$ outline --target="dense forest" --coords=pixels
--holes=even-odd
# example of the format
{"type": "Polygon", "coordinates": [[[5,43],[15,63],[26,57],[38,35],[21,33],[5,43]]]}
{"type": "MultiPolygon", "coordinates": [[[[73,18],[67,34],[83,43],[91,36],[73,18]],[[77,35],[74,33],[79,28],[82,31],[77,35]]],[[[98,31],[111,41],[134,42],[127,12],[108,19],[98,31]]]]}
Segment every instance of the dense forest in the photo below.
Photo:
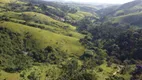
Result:
{"type": "Polygon", "coordinates": [[[142,28],[142,22],[141,24],[142,16],[142,0],[136,0],[120,5],[104,5],[104,7],[101,5],[89,4],[73,3],[65,2],[30,0],[0,0],[0,80],[142,80],[142,28]]]}

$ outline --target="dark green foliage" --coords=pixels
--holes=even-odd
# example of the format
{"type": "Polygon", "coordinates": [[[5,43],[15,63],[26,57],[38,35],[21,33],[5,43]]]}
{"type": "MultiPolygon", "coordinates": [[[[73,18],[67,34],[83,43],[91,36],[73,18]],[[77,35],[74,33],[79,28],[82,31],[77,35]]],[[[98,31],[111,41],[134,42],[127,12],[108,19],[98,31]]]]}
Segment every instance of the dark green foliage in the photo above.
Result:
{"type": "Polygon", "coordinates": [[[94,17],[86,17],[84,18],[77,23],[77,26],[79,26],[78,29],[78,31],[82,32],[83,31],[88,30],[93,27],[94,27],[94,23],[96,20],[96,18],[94,17]]]}
{"type": "Polygon", "coordinates": [[[0,16],[0,20],[9,21],[10,20],[9,17],[2,15],[4,16],[0,16]]]}
{"type": "Polygon", "coordinates": [[[62,11],[57,9],[48,8],[47,6],[47,9],[48,13],[53,14],[60,17],[64,17],[65,15],[66,14],[62,11]]]}
{"type": "Polygon", "coordinates": [[[131,80],[137,80],[137,79],[141,80],[142,78],[142,65],[137,65],[135,70],[132,72],[132,76],[131,80]]]}
{"type": "Polygon", "coordinates": [[[65,58],[66,60],[66,54],[62,53],[62,51],[60,51],[57,49],[52,48],[51,46],[47,46],[44,50],[39,50],[31,51],[30,55],[29,53],[28,55],[32,57],[33,57],[33,58],[36,62],[40,62],[43,63],[47,62],[51,64],[60,64],[60,61],[64,61],[65,58]]]}
{"type": "Polygon", "coordinates": [[[123,77],[111,76],[110,77],[105,80],[125,80],[123,77]]]}
{"type": "Polygon", "coordinates": [[[116,39],[121,33],[127,29],[127,27],[123,26],[125,27],[121,26],[115,26],[117,27],[114,26],[110,23],[106,23],[102,25],[101,25],[90,30],[90,32],[91,32],[93,36],[93,40],[101,39],[105,40],[106,38],[106,40],[111,39],[116,39]]]}
{"type": "Polygon", "coordinates": [[[0,30],[0,50],[1,54],[7,54],[11,55],[14,54],[22,49],[23,44],[22,43],[22,36],[21,38],[20,34],[11,32],[11,31],[5,28],[1,27],[0,30]]]}
{"type": "Polygon", "coordinates": [[[70,80],[97,80],[96,76],[93,74],[86,72],[83,73],[82,71],[82,73],[77,75],[73,78],[70,80]]]}
{"type": "Polygon", "coordinates": [[[102,51],[104,50],[98,49],[96,47],[96,50],[88,50],[84,52],[84,53],[80,58],[83,62],[83,67],[87,69],[92,69],[99,65],[103,64],[104,63],[103,59],[104,60],[106,56],[106,52],[102,51]],[[97,53],[97,54],[96,55],[96,53],[97,53]]]}
{"type": "Polygon", "coordinates": [[[7,10],[12,11],[18,12],[27,11],[39,11],[34,7],[35,5],[30,3],[24,4],[19,4],[12,2],[14,3],[9,3],[6,8],[7,10]],[[24,7],[23,8],[23,6],[24,6],[24,7]]]}
{"type": "Polygon", "coordinates": [[[63,73],[59,78],[58,80],[67,80],[65,79],[71,80],[72,77],[73,79],[74,75],[75,77],[78,72],[79,74],[79,70],[77,69],[79,69],[78,62],[75,60],[68,60],[68,62],[67,60],[65,64],[62,64],[63,73]]]}
{"type": "MultiPolygon", "coordinates": [[[[112,62],[120,63],[120,61],[118,61],[121,60],[122,61],[126,60],[126,59],[130,60],[134,59],[141,60],[141,35],[140,37],[141,33],[141,30],[136,31],[132,29],[132,32],[131,30],[127,31],[128,30],[130,26],[126,24],[116,24],[116,25],[109,22],[107,22],[102,24],[92,27],[94,26],[92,26],[89,30],[89,28],[87,25],[85,29],[83,27],[83,30],[86,30],[92,34],[92,36],[91,37],[87,35],[87,36],[84,37],[86,38],[80,39],[80,42],[88,48],[88,49],[93,50],[94,50],[96,54],[97,53],[96,59],[97,57],[102,58],[103,58],[104,54],[105,56],[107,55],[102,53],[105,53],[100,51],[104,50],[105,51],[106,49],[107,54],[113,58],[113,61],[109,61],[112,62]],[[95,46],[99,49],[94,49],[93,46],[95,46]],[[125,32],[126,31],[128,32],[125,32]],[[118,59],[117,61],[118,58],[119,60],[118,59]]],[[[131,61],[127,61],[127,63],[132,63],[131,61]]]]}
{"type": "Polygon", "coordinates": [[[137,31],[131,30],[130,30],[121,35],[120,36],[117,41],[117,43],[120,48],[121,55],[117,57],[121,58],[121,60],[128,59],[133,59],[131,58],[136,59],[142,60],[142,56],[141,51],[142,43],[141,45],[142,41],[142,35],[141,37],[142,33],[142,30],[141,29],[139,30],[135,30],[137,31]]]}
{"type": "Polygon", "coordinates": [[[72,8],[67,12],[72,13],[76,13],[77,11],[77,9],[73,8],[72,8]]]}
{"type": "Polygon", "coordinates": [[[27,68],[31,66],[33,61],[32,60],[36,61],[37,62],[47,62],[53,64],[58,64],[62,59],[63,61],[63,59],[66,55],[62,53],[62,52],[57,49],[53,49],[52,47],[48,46],[43,50],[39,50],[38,48],[38,44],[37,46],[36,41],[31,38],[32,36],[29,32],[25,32],[25,34],[23,35],[16,33],[14,33],[9,30],[5,28],[1,27],[0,30],[0,59],[1,61],[0,66],[2,66],[5,71],[9,72],[13,72],[20,71],[27,68]]]}
{"type": "Polygon", "coordinates": [[[23,70],[29,67],[31,67],[33,62],[31,58],[27,56],[22,54],[9,56],[10,55],[5,54],[1,54],[0,57],[0,66],[2,66],[5,71],[10,72],[15,72],[23,70]]]}
{"type": "Polygon", "coordinates": [[[99,68],[98,71],[101,72],[104,70],[101,68],[99,68]]]}
{"type": "Polygon", "coordinates": [[[29,76],[28,77],[29,80],[40,80],[40,76],[34,72],[31,72],[29,76]]]}
{"type": "Polygon", "coordinates": [[[90,58],[94,57],[94,52],[90,50],[86,50],[82,56],[80,57],[83,59],[90,58]]]}
{"type": "Polygon", "coordinates": [[[86,47],[93,47],[93,43],[91,42],[92,38],[92,37],[88,35],[84,37],[85,38],[80,39],[80,41],[82,44],[83,45],[86,47]]]}
{"type": "Polygon", "coordinates": [[[24,50],[28,50],[29,48],[29,50],[31,49],[27,46],[31,44],[28,44],[24,43],[24,41],[21,35],[17,33],[14,33],[9,30],[5,28],[2,28],[1,26],[0,31],[0,54],[1,62],[0,66],[2,66],[4,70],[8,71],[9,72],[13,72],[22,70],[26,68],[27,68],[32,65],[32,59],[30,57],[26,56],[27,54],[27,52],[21,52],[24,50]]]}
{"type": "Polygon", "coordinates": [[[80,66],[79,67],[77,60],[76,59],[72,59],[72,60],[67,61],[67,63],[62,66],[64,67],[62,67],[64,71],[62,75],[60,76],[58,80],[97,80],[96,75],[95,74],[91,72],[87,72],[86,70],[88,69],[82,66],[84,65],[80,66]]]}

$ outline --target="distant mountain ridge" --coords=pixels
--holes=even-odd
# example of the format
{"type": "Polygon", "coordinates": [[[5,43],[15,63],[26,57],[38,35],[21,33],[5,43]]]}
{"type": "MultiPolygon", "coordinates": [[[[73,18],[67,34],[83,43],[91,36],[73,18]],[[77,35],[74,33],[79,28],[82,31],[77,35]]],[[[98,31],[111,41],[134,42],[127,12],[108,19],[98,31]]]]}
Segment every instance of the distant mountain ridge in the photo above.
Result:
{"type": "Polygon", "coordinates": [[[142,0],[136,0],[134,1],[133,1],[120,5],[111,6],[97,11],[98,13],[98,14],[106,16],[106,15],[113,16],[117,16],[124,15],[128,14],[142,11],[142,0]]]}
{"type": "Polygon", "coordinates": [[[111,18],[112,18],[112,22],[117,23],[124,23],[132,25],[141,26],[142,24],[141,25],[142,16],[141,18],[142,10],[142,0],[135,0],[121,5],[118,5],[102,9],[97,11],[97,12],[100,16],[104,18],[104,17],[111,18]]]}

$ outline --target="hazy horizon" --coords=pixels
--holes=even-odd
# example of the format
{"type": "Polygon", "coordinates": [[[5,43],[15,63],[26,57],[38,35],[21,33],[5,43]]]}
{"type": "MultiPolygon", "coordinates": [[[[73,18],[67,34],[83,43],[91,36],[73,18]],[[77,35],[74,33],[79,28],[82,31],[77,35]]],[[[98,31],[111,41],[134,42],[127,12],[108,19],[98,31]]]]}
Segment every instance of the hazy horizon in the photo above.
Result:
{"type": "Polygon", "coordinates": [[[49,1],[59,1],[72,2],[85,3],[101,3],[114,4],[121,4],[126,3],[134,0],[46,0],[49,1]]]}

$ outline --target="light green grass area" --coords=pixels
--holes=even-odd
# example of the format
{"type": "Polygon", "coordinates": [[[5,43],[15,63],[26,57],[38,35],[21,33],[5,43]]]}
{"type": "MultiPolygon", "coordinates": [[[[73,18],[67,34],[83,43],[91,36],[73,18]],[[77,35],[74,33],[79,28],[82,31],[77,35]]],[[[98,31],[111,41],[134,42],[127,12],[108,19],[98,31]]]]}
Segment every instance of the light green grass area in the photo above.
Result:
{"type": "Polygon", "coordinates": [[[49,8],[56,10],[56,8],[52,6],[46,6],[49,8]]]}
{"type": "Polygon", "coordinates": [[[41,21],[39,22],[43,23],[53,26],[63,28],[69,28],[71,30],[75,30],[76,28],[76,27],[66,23],[61,22],[51,18],[52,17],[46,16],[46,15],[34,12],[25,12],[22,14],[27,15],[25,16],[29,18],[29,20],[34,21],[41,21]]]}
{"type": "MultiPolygon", "coordinates": [[[[41,26],[45,28],[45,30],[47,30],[58,34],[62,34],[63,35],[72,37],[80,39],[84,37],[84,35],[77,32],[78,31],[72,30],[66,30],[58,27],[54,27],[49,25],[42,24],[31,22],[29,23],[32,24],[33,24],[37,26],[41,26]]],[[[18,20],[18,21],[23,22],[23,21],[18,20]]]]}
{"type": "MultiPolygon", "coordinates": [[[[49,26],[51,25],[40,24],[32,22],[29,23],[32,24],[39,26],[43,26],[45,29],[46,30],[59,34],[62,34],[66,36],[74,37],[80,39],[84,37],[84,35],[77,32],[78,31],[71,30],[67,30],[57,27],[49,26]]],[[[21,20],[20,22],[22,22],[21,20]]],[[[19,21],[19,20],[18,19],[18,21],[19,21]]]]}
{"type": "Polygon", "coordinates": [[[27,15],[25,16],[29,19],[28,23],[33,25],[40,26],[44,27],[45,29],[53,32],[58,34],[62,34],[67,36],[71,35],[71,36],[79,39],[84,37],[83,35],[77,32],[76,31],[75,29],[77,28],[74,26],[72,26],[69,24],[64,23],[53,19],[45,15],[39,13],[31,12],[27,12],[21,13],[9,11],[10,12],[4,12],[0,13],[0,16],[4,15],[5,16],[9,18],[11,18],[9,19],[13,22],[20,23],[26,22],[25,21],[22,15],[27,15]],[[36,21],[39,22],[41,23],[36,23],[36,21]]]}
{"type": "Polygon", "coordinates": [[[101,65],[96,68],[96,71],[99,69],[97,68],[102,68],[104,70],[101,72],[96,72],[97,73],[98,79],[99,80],[106,80],[106,77],[107,79],[110,75],[114,74],[112,73],[116,71],[116,69],[112,68],[116,66],[114,63],[111,67],[107,67],[107,63],[105,63],[101,65]]]}
{"type": "Polygon", "coordinates": [[[0,0],[1,3],[6,3],[15,2],[17,0],[0,0]]]}
{"type": "Polygon", "coordinates": [[[86,16],[92,16],[92,14],[88,12],[85,12],[79,11],[75,13],[74,14],[70,13],[68,15],[71,19],[76,20],[80,20],[84,18],[86,16]]]}
{"type": "Polygon", "coordinates": [[[125,80],[130,80],[130,79],[132,76],[130,73],[135,70],[135,65],[128,65],[129,68],[127,69],[126,74],[122,75],[118,74],[118,76],[123,77],[124,77],[125,80]]]}
{"type": "Polygon", "coordinates": [[[1,16],[5,16],[11,18],[20,19],[18,20],[22,19],[22,16],[20,16],[22,13],[15,12],[9,11],[5,12],[1,12],[0,15],[1,16]]]}
{"type": "Polygon", "coordinates": [[[8,73],[2,70],[0,70],[0,80],[20,80],[20,74],[18,73],[8,73]]]}
{"type": "Polygon", "coordinates": [[[46,30],[38,29],[40,28],[35,28],[23,25],[17,23],[9,22],[1,22],[0,25],[1,27],[5,27],[9,29],[14,32],[18,33],[23,34],[26,32],[30,32],[30,33],[32,36],[33,40],[36,40],[37,44],[39,47],[40,48],[42,49],[48,46],[53,46],[51,47],[57,48],[66,53],[72,55],[81,55],[84,51],[84,47],[79,43],[79,39],[71,37],[65,36],[61,34],[57,34],[46,30]]]}
{"type": "MultiPolygon", "coordinates": [[[[121,66],[117,64],[112,64],[111,67],[108,67],[106,61],[105,63],[99,66],[98,66],[95,68],[95,72],[97,74],[98,80],[106,80],[106,78],[109,78],[109,76],[113,76],[114,73],[118,71],[118,66],[121,66]],[[102,72],[98,72],[98,70],[99,68],[102,68],[103,70],[102,72]],[[97,72],[96,71],[97,71],[97,72]]],[[[132,71],[134,71],[135,68],[135,65],[127,65],[128,69],[125,74],[120,74],[121,71],[123,68],[120,70],[120,72],[116,73],[116,75],[114,76],[123,77],[125,80],[130,80],[131,77],[131,74],[130,74],[132,71]]],[[[125,68],[126,66],[124,66],[125,68]]],[[[121,65],[122,66],[122,65],[121,65]]]]}
{"type": "Polygon", "coordinates": [[[24,4],[26,3],[19,0],[0,0],[0,3],[5,3],[3,4],[8,3],[16,3],[20,4],[24,4]]]}
{"type": "Polygon", "coordinates": [[[3,15],[4,15],[8,17],[17,19],[22,20],[27,20],[27,22],[36,22],[37,24],[37,22],[48,25],[55,27],[63,28],[64,29],[75,30],[76,28],[76,27],[66,23],[58,21],[50,17],[40,13],[32,12],[23,12],[19,13],[10,11],[8,12],[4,12],[0,14],[3,15]]]}
{"type": "Polygon", "coordinates": [[[114,15],[119,16],[119,15],[123,15],[124,14],[124,10],[120,10],[116,11],[114,15]]]}

